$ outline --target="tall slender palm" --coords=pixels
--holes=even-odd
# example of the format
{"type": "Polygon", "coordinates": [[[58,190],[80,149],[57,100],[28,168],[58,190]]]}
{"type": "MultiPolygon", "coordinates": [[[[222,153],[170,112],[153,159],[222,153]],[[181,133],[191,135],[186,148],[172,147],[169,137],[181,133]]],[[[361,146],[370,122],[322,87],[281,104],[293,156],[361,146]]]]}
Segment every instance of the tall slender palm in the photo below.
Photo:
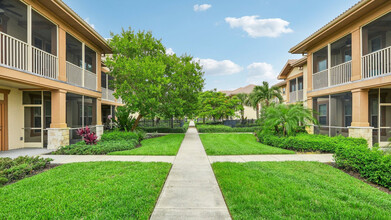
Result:
{"type": "Polygon", "coordinates": [[[279,104],[283,102],[283,97],[282,97],[280,89],[277,87],[269,87],[269,83],[265,81],[264,80],[261,86],[255,86],[252,92],[250,93],[249,98],[249,104],[256,109],[257,113],[257,118],[259,118],[259,105],[261,104],[262,107],[266,107],[270,106],[271,103],[274,98],[276,98],[279,100],[279,104]]]}
{"type": "Polygon", "coordinates": [[[246,103],[248,103],[248,99],[249,95],[245,93],[240,93],[235,95],[240,101],[239,106],[240,104],[243,108],[241,109],[240,110],[241,117],[242,121],[244,120],[244,106],[249,104],[246,103]]]}

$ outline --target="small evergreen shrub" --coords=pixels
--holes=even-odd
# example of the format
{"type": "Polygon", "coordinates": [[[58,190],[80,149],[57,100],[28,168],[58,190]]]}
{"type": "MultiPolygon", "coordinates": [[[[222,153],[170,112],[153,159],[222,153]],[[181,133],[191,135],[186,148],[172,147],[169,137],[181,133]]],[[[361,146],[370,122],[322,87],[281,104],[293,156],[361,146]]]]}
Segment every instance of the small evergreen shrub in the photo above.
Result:
{"type": "Polygon", "coordinates": [[[196,125],[198,132],[203,133],[226,133],[245,132],[255,132],[255,131],[260,129],[261,128],[256,126],[252,127],[235,127],[233,128],[228,126],[222,125],[210,125],[198,124],[196,125]]]}
{"type": "Polygon", "coordinates": [[[111,141],[117,141],[122,140],[127,141],[138,140],[139,138],[138,134],[135,132],[114,131],[113,131],[109,131],[111,132],[106,132],[101,136],[101,140],[102,142],[111,141]]]}
{"type": "Polygon", "coordinates": [[[372,182],[385,187],[391,189],[391,155],[387,154],[375,147],[371,149],[363,145],[350,145],[346,144],[344,145],[339,145],[335,150],[334,158],[337,166],[343,169],[360,173],[361,176],[372,182]]]}
{"type": "Polygon", "coordinates": [[[334,153],[337,146],[344,145],[351,145],[353,146],[358,145],[362,145],[368,147],[365,139],[361,138],[354,138],[339,136],[334,137],[330,137],[322,135],[316,135],[301,133],[294,136],[290,136],[282,137],[270,134],[271,135],[261,134],[261,132],[257,132],[257,136],[259,141],[264,144],[271,146],[292,150],[304,152],[312,152],[310,151],[321,152],[334,153]]]}
{"type": "Polygon", "coordinates": [[[186,123],[182,126],[184,127],[176,127],[172,128],[166,127],[140,127],[138,128],[148,133],[156,133],[154,132],[161,133],[186,133],[188,129],[189,125],[189,123],[186,123]]]}
{"type": "Polygon", "coordinates": [[[122,140],[116,139],[118,140],[105,141],[101,141],[96,144],[97,145],[88,145],[83,142],[82,141],[75,144],[70,145],[61,147],[56,151],[51,154],[60,155],[103,155],[116,151],[121,151],[134,149],[137,145],[138,144],[138,140],[139,139],[135,138],[134,139],[122,140]]]}
{"type": "Polygon", "coordinates": [[[50,164],[51,158],[30,157],[28,156],[22,156],[14,159],[8,158],[0,158],[0,185],[3,185],[13,181],[19,180],[23,178],[36,172],[46,168],[50,164]]]}

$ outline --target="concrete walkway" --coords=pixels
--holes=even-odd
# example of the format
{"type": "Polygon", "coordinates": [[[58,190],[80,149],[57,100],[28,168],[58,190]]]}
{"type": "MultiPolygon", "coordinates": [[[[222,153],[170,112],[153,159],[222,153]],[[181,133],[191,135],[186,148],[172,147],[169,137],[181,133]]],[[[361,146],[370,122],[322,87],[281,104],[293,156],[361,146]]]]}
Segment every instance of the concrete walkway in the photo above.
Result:
{"type": "Polygon", "coordinates": [[[39,156],[43,154],[47,154],[53,151],[54,150],[50,150],[42,148],[24,148],[22,149],[17,149],[6,151],[1,151],[0,154],[0,158],[8,157],[11,158],[15,158],[21,156],[39,156]]]}
{"type": "Polygon", "coordinates": [[[174,161],[173,166],[170,172],[151,217],[152,220],[157,219],[231,219],[226,205],[216,180],[208,158],[205,152],[197,131],[194,127],[190,127],[187,132],[184,140],[174,161]]]}

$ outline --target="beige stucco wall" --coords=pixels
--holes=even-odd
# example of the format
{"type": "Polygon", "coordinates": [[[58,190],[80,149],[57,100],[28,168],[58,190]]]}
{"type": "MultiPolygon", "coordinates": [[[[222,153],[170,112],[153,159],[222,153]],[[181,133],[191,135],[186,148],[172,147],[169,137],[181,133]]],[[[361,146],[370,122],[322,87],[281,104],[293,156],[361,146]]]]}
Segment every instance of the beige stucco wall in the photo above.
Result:
{"type": "Polygon", "coordinates": [[[23,114],[22,97],[22,93],[19,89],[1,86],[0,88],[10,90],[8,97],[8,150],[22,148],[24,147],[24,141],[19,139],[24,136],[23,135],[23,120],[24,116],[23,114]]]}
{"type": "Polygon", "coordinates": [[[253,107],[245,106],[244,107],[244,117],[248,119],[254,119],[258,118],[256,116],[256,111],[253,107]]]}

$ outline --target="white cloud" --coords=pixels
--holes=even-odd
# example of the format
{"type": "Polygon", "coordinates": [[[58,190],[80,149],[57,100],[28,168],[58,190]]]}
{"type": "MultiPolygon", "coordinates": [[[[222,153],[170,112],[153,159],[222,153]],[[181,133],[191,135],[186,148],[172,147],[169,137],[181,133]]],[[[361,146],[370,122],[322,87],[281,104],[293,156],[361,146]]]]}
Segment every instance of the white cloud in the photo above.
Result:
{"type": "Polygon", "coordinates": [[[84,19],[93,29],[95,29],[95,25],[91,23],[90,22],[90,18],[88,17],[84,19]]]}
{"type": "Polygon", "coordinates": [[[256,62],[247,66],[248,73],[247,76],[247,83],[252,84],[260,84],[264,81],[266,81],[272,84],[276,83],[277,79],[277,75],[274,70],[272,65],[264,62],[256,62]]]}
{"type": "Polygon", "coordinates": [[[193,6],[193,10],[196,12],[201,11],[205,11],[212,7],[212,5],[208,4],[200,4],[202,5],[197,4],[193,6]]]}
{"type": "Polygon", "coordinates": [[[247,32],[249,36],[254,38],[259,37],[277,37],[281,35],[281,34],[293,32],[293,30],[289,28],[289,22],[279,18],[259,19],[259,16],[244,16],[239,18],[231,17],[226,17],[225,20],[229,24],[231,28],[242,28],[246,32],[247,32]]]}
{"type": "Polygon", "coordinates": [[[171,55],[175,54],[175,53],[172,48],[167,48],[166,50],[166,54],[171,55]]]}
{"type": "Polygon", "coordinates": [[[201,66],[202,65],[206,75],[212,75],[219,76],[228,75],[232,75],[240,72],[244,69],[242,67],[235,63],[230,60],[225,60],[219,61],[212,59],[203,59],[195,58],[195,60],[199,62],[201,66]]]}

